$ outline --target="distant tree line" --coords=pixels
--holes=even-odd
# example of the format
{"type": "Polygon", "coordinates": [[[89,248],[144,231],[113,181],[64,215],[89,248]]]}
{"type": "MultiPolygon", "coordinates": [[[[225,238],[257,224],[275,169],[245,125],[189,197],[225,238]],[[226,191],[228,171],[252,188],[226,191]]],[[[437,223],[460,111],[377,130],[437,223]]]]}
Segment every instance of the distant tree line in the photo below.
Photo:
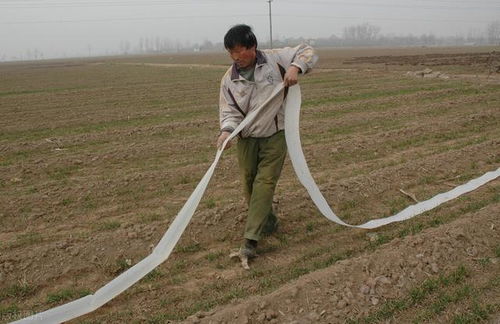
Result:
{"type": "MultiPolygon", "coordinates": [[[[364,46],[457,46],[500,45],[500,21],[496,21],[488,24],[485,31],[471,30],[467,35],[440,37],[436,36],[432,33],[420,35],[387,35],[381,34],[381,28],[377,26],[367,23],[349,26],[344,28],[341,36],[333,35],[327,38],[289,38],[273,40],[273,47],[292,46],[304,42],[313,44],[317,47],[341,47],[364,46]]],[[[142,37],[135,46],[131,46],[129,42],[124,42],[120,47],[121,54],[141,54],[187,52],[196,52],[219,51],[224,48],[221,42],[214,43],[207,40],[201,43],[196,43],[173,41],[166,38],[153,37],[155,38],[142,37]]],[[[266,48],[269,44],[265,42],[261,42],[261,47],[266,48]]]]}
{"type": "MultiPolygon", "coordinates": [[[[488,23],[485,30],[470,30],[467,35],[440,37],[433,34],[413,35],[402,35],[381,34],[381,28],[369,23],[348,26],[343,29],[342,35],[338,36],[333,34],[326,38],[286,38],[273,40],[274,47],[294,46],[300,43],[309,43],[317,47],[388,46],[459,46],[500,45],[500,20],[488,23]]],[[[198,43],[191,43],[187,41],[173,40],[156,36],[157,37],[141,37],[135,44],[127,40],[120,41],[117,51],[111,52],[106,51],[106,55],[154,54],[184,52],[207,52],[220,51],[224,48],[221,42],[214,43],[208,40],[198,43]]],[[[29,49],[14,60],[33,60],[44,59],[44,55],[39,49],[29,49]]],[[[90,45],[88,45],[88,56],[99,55],[98,53],[93,53],[90,45]]],[[[10,60],[7,56],[0,52],[0,61],[10,60]]],[[[262,49],[268,47],[269,43],[261,42],[262,49]]]]}

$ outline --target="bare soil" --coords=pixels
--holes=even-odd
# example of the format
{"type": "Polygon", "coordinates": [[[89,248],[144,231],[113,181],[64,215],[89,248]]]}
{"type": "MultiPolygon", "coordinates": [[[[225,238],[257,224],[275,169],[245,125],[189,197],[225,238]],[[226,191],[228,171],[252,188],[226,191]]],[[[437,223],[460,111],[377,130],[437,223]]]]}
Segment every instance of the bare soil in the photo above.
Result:
{"type": "MultiPolygon", "coordinates": [[[[150,253],[209,166],[215,154],[214,143],[218,132],[217,107],[219,81],[229,61],[224,54],[134,57],[91,60],[53,61],[0,65],[0,290],[0,322],[9,322],[89,294],[150,253]]],[[[500,186],[498,180],[412,220],[369,231],[351,229],[332,224],[317,212],[287,161],[276,194],[281,224],[279,232],[259,242],[259,255],[247,272],[227,255],[241,244],[246,209],[240,187],[236,157],[231,149],[225,155],[190,225],[170,258],[140,282],[98,310],[71,322],[78,323],[174,323],[178,322],[319,323],[427,322],[432,323],[496,321],[500,312],[499,263],[500,252],[499,221],[500,186]]],[[[355,224],[393,214],[414,202],[400,188],[422,201],[500,166],[500,85],[486,80],[496,75],[484,63],[473,65],[456,57],[478,57],[497,49],[473,48],[441,49],[375,49],[321,50],[318,70],[301,79],[303,98],[301,133],[304,149],[311,171],[328,201],[343,220],[355,224]],[[413,64],[416,55],[433,55],[450,64],[438,67],[454,78],[446,80],[407,77],[404,73],[422,68],[426,63],[413,64]],[[373,62],[354,58],[373,56],[373,62]]]]}
{"type": "Polygon", "coordinates": [[[484,66],[500,64],[500,52],[492,51],[493,52],[473,53],[439,54],[429,54],[405,56],[379,56],[357,57],[351,59],[345,62],[345,64],[368,63],[379,64],[379,63],[391,65],[415,65],[419,64],[431,66],[454,65],[480,65],[484,66]]]}
{"type": "MultiPolygon", "coordinates": [[[[377,314],[381,320],[386,320],[390,323],[400,323],[409,321],[408,314],[413,318],[425,317],[424,304],[435,302],[438,296],[456,290],[456,286],[469,287],[471,291],[476,290],[478,301],[482,306],[499,304],[500,298],[498,294],[500,270],[500,257],[495,257],[485,264],[477,261],[490,257],[500,239],[498,228],[500,223],[497,212],[499,205],[495,204],[473,213],[469,213],[450,223],[402,238],[397,238],[383,245],[377,250],[364,253],[359,256],[340,261],[329,267],[303,276],[269,294],[262,296],[254,296],[234,305],[219,307],[207,313],[200,312],[189,319],[186,323],[243,323],[266,322],[293,323],[334,323],[343,322],[347,319],[356,322],[375,321],[376,317],[369,314],[377,314]],[[422,282],[426,283],[438,281],[435,289],[421,299],[410,300],[404,314],[390,314],[378,312],[380,305],[391,301],[403,301],[416,294],[422,282]],[[447,278],[460,273],[464,269],[459,281],[450,283],[438,282],[440,278],[447,278]],[[490,292],[485,296],[480,295],[485,291],[490,292]]],[[[447,323],[452,322],[455,314],[465,313],[459,299],[456,303],[438,313],[439,322],[447,323]]]]}

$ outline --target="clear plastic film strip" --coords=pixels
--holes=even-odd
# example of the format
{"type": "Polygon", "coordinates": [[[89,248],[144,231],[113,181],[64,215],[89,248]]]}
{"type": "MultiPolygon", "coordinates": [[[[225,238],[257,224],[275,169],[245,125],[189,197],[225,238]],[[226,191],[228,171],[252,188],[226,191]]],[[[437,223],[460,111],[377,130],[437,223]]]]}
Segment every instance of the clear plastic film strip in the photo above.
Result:
{"type": "Polygon", "coordinates": [[[301,100],[300,88],[296,86],[290,89],[287,97],[285,119],[285,131],[288,150],[291,161],[296,174],[302,184],[306,189],[314,203],[324,216],[335,223],[346,226],[367,229],[371,229],[392,223],[409,219],[434,208],[448,201],[474,190],[490,181],[495,179],[500,176],[500,168],[494,171],[489,172],[462,185],[458,186],[451,190],[437,195],[429,199],[407,207],[393,216],[371,220],[361,225],[353,225],[343,222],[332,210],[316,184],[310,172],[302,150],[299,131],[299,123],[301,100]]]}
{"type": "MultiPolygon", "coordinates": [[[[226,145],[232,139],[246,126],[251,123],[257,114],[273,99],[279,95],[284,96],[282,84],[275,88],[271,96],[254,111],[248,115],[228,138],[224,142],[221,148],[217,151],[214,161],[201,180],[151,254],[92,294],[43,312],[38,313],[13,323],[45,323],[50,324],[64,322],[94,311],[124,291],[138,281],[168,258],[190,221],[206,189],[226,145]]],[[[338,224],[351,227],[370,229],[411,218],[473,190],[500,176],[500,168],[485,174],[447,192],[439,194],[429,199],[410,206],[395,215],[383,218],[371,220],[361,225],[351,225],[342,221],[332,210],[316,184],[308,168],[301,146],[299,130],[299,123],[301,100],[300,87],[297,85],[289,88],[285,105],[285,132],[289,155],[294,169],[300,181],[306,189],[317,207],[325,217],[338,224]]]]}

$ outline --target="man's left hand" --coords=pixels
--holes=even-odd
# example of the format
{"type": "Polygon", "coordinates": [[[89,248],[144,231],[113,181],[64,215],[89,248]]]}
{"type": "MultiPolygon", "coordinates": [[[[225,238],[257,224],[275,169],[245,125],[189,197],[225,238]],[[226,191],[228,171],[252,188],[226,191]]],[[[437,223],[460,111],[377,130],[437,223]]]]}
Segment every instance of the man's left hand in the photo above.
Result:
{"type": "Polygon", "coordinates": [[[291,65],[288,69],[284,76],[284,83],[285,87],[293,86],[294,85],[298,83],[298,73],[300,70],[297,66],[291,65]]]}

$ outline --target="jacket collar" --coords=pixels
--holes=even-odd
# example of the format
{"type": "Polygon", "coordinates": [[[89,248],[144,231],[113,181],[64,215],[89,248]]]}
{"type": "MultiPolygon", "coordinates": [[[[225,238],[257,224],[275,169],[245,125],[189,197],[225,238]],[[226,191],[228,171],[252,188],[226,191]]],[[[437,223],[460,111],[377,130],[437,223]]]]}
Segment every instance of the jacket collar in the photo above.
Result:
{"type": "MultiPolygon", "coordinates": [[[[265,56],[262,51],[258,50],[256,50],[256,66],[259,66],[268,62],[265,56]]],[[[234,81],[240,79],[240,76],[236,63],[233,63],[232,67],[231,76],[231,80],[234,81]]]]}
{"type": "Polygon", "coordinates": [[[261,65],[267,63],[266,57],[264,55],[261,50],[256,50],[256,63],[257,65],[261,65]]]}

